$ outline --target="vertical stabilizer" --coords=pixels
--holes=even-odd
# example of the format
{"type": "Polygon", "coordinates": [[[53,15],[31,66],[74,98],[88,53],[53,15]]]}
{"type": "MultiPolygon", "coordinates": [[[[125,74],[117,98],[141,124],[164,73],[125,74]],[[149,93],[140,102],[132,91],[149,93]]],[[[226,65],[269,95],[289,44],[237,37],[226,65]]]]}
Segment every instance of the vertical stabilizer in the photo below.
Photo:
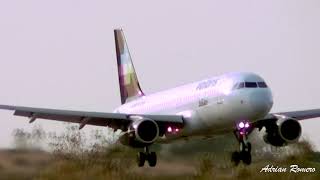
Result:
{"type": "Polygon", "coordinates": [[[114,32],[117,58],[118,72],[120,91],[121,99],[121,103],[123,104],[130,101],[131,100],[144,95],[143,91],[141,90],[137,76],[134,67],[124,34],[122,29],[115,29],[114,32]]]}

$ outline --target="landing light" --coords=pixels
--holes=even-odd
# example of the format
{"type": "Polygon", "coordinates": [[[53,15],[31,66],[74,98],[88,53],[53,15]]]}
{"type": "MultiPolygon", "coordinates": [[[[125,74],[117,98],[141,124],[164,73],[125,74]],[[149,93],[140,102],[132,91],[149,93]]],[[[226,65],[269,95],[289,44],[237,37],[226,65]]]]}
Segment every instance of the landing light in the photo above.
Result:
{"type": "Polygon", "coordinates": [[[242,122],[239,123],[239,128],[244,128],[245,126],[246,125],[242,122]]]}
{"type": "Polygon", "coordinates": [[[170,133],[174,134],[179,132],[180,130],[181,129],[177,128],[169,126],[167,129],[167,132],[170,133]]]}
{"type": "Polygon", "coordinates": [[[250,128],[251,124],[250,126],[250,122],[246,121],[240,121],[237,126],[237,127],[240,131],[242,129],[246,129],[250,128]]]}

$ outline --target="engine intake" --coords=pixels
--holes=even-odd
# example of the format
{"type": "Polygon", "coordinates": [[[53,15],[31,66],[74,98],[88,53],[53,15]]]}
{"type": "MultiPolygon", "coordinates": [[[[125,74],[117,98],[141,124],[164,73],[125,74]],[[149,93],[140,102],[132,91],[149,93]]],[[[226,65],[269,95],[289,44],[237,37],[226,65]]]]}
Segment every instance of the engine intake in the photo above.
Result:
{"type": "Polygon", "coordinates": [[[297,120],[288,118],[285,118],[281,117],[275,122],[265,126],[266,128],[266,133],[264,136],[264,140],[265,142],[274,146],[282,146],[286,145],[290,143],[293,143],[298,141],[301,135],[302,129],[300,124],[297,120]]]}
{"type": "Polygon", "coordinates": [[[152,143],[158,138],[159,134],[159,128],[156,122],[150,119],[142,119],[140,120],[134,121],[130,129],[134,131],[136,139],[141,142],[144,143],[152,143]]]}
{"type": "Polygon", "coordinates": [[[120,142],[125,145],[128,145],[132,147],[144,147],[147,145],[154,143],[157,139],[159,135],[159,127],[157,123],[154,120],[146,118],[139,116],[132,116],[129,118],[131,118],[133,122],[132,123],[129,127],[127,132],[120,137],[120,142]]]}
{"type": "Polygon", "coordinates": [[[300,139],[302,129],[300,124],[297,120],[291,119],[281,119],[279,120],[278,121],[278,128],[279,134],[283,140],[284,139],[287,143],[292,143],[298,141],[299,137],[300,139]]]}

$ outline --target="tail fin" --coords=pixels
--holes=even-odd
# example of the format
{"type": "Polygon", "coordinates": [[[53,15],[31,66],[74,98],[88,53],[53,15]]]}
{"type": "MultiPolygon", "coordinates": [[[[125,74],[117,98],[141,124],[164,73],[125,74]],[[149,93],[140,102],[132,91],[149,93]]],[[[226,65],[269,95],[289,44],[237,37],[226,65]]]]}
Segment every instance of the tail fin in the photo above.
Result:
{"type": "Polygon", "coordinates": [[[144,95],[143,91],[141,90],[137,76],[134,67],[124,34],[122,29],[116,29],[114,30],[115,42],[117,59],[119,83],[120,87],[121,103],[123,104],[130,101],[131,100],[144,95]]]}

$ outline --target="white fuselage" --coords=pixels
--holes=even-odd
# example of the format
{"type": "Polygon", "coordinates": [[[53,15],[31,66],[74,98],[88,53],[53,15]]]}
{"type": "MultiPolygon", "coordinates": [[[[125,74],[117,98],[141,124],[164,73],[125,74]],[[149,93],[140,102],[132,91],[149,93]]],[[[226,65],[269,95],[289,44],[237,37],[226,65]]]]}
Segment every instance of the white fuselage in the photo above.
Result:
{"type": "Polygon", "coordinates": [[[165,114],[169,115],[176,114],[184,115],[185,127],[178,132],[166,134],[166,139],[188,136],[207,136],[213,134],[220,134],[233,129],[238,121],[245,120],[253,122],[267,115],[272,107],[273,101],[271,90],[265,86],[260,85],[266,82],[258,75],[251,73],[232,73],[207,79],[178,87],[139,98],[122,105],[115,110],[114,112],[136,114],[165,114]]]}

